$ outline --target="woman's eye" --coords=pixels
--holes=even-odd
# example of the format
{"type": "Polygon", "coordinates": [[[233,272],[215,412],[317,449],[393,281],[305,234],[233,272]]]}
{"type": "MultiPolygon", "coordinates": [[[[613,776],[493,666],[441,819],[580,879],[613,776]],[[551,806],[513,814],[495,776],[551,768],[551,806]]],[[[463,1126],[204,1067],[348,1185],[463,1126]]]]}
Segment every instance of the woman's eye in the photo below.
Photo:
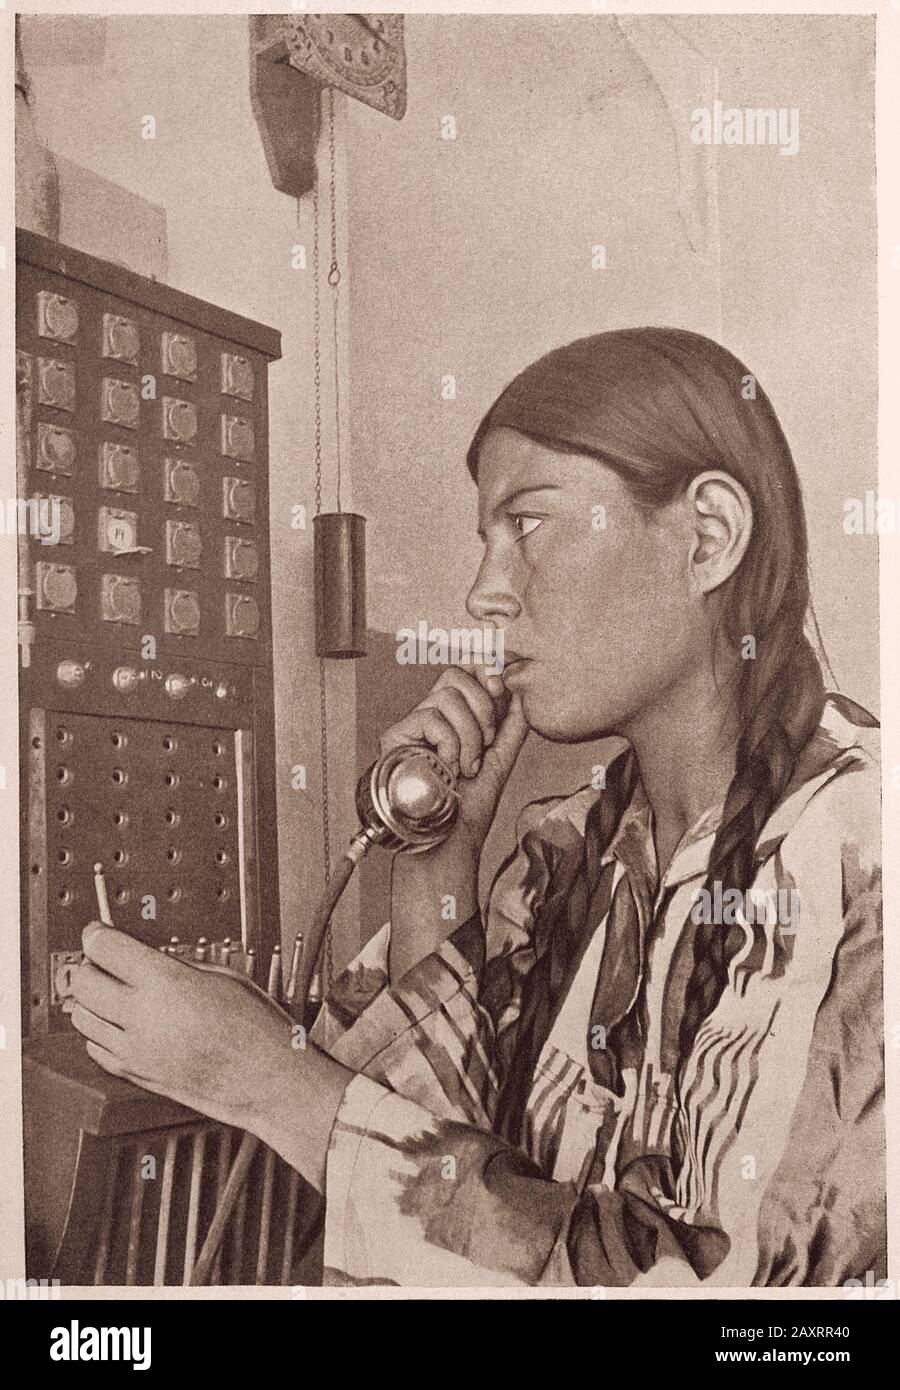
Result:
{"type": "Polygon", "coordinates": [[[528,535],[537,528],[541,524],[542,518],[520,513],[510,514],[513,525],[519,536],[523,538],[528,535]]]}

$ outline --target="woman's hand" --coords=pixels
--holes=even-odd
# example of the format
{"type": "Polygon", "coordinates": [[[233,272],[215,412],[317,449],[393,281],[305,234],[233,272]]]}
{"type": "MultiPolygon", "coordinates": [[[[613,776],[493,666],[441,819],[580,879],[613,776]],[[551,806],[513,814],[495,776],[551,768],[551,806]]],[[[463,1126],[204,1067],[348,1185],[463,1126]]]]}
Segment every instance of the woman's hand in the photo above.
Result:
{"type": "Polygon", "coordinates": [[[92,921],[83,931],[85,959],[73,976],[73,1024],[86,1037],[88,1054],[107,1070],[225,1123],[254,1130],[263,1118],[268,1079],[276,1072],[299,1067],[292,1020],[262,994],[220,973],[198,969],[163,954],[122,932],[92,921]]]}
{"type": "Polygon", "coordinates": [[[393,859],[391,889],[391,927],[388,966],[392,984],[399,984],[410,968],[430,953],[478,908],[478,871],[481,852],[503,790],[528,732],[519,694],[508,697],[500,677],[479,666],[466,670],[453,666],[443,673],[423,701],[381,737],[380,752],[417,740],[429,744],[456,775],[461,812],[451,835],[435,848],[414,854],[398,852],[393,859]]]}
{"type": "Polygon", "coordinates": [[[469,850],[478,854],[493,820],[498,802],[528,732],[520,697],[516,692],[510,699],[499,676],[483,666],[474,665],[470,668],[448,667],[422,701],[380,737],[380,754],[409,742],[422,742],[432,747],[457,778],[461,811],[450,840],[462,841],[469,850]]]}

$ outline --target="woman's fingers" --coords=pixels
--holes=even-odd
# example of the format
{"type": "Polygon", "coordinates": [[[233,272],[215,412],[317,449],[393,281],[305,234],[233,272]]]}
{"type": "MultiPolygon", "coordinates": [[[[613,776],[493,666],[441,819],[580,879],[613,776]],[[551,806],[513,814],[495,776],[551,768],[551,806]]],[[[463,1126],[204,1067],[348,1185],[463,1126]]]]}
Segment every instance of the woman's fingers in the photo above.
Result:
{"type": "Polygon", "coordinates": [[[128,984],[144,977],[148,971],[164,970],[172,964],[166,957],[125,932],[92,921],[83,929],[82,942],[85,956],[104,972],[119,981],[128,984]]]}
{"type": "Polygon", "coordinates": [[[492,703],[502,698],[505,692],[505,687],[502,680],[495,667],[489,667],[475,664],[472,668],[473,673],[480,684],[491,699],[492,703]]]}
{"type": "Polygon", "coordinates": [[[83,1036],[116,1056],[120,1053],[124,1035],[122,1030],[87,1009],[76,1001],[71,1014],[72,1024],[83,1036]]]}
{"type": "MultiPolygon", "coordinates": [[[[528,733],[528,726],[525,720],[521,699],[517,693],[508,691],[499,676],[491,672],[493,668],[472,664],[471,675],[456,668],[450,669],[461,678],[460,690],[468,697],[475,691],[480,699],[489,702],[492,733],[489,762],[495,775],[500,774],[505,779],[512,767],[528,733]]],[[[478,708],[485,709],[483,703],[478,708]]]]}
{"type": "Polygon", "coordinates": [[[478,723],[482,733],[484,743],[489,745],[495,736],[497,720],[497,711],[495,702],[488,690],[486,673],[482,676],[483,669],[473,665],[471,672],[458,667],[450,667],[440,678],[434,688],[433,694],[443,688],[455,689],[462,695],[478,723]]]}
{"type": "MultiPolygon", "coordinates": [[[[486,748],[492,745],[496,736],[499,714],[497,701],[490,694],[490,682],[498,678],[488,676],[487,672],[473,666],[470,671],[453,666],[443,673],[425,699],[383,735],[379,746],[382,753],[409,741],[426,740],[457,774],[473,777],[477,774],[486,748]]],[[[500,693],[505,693],[500,681],[500,693]]]]}
{"type": "Polygon", "coordinates": [[[120,1058],[113,1052],[89,1039],[86,1043],[86,1051],[91,1058],[107,1071],[114,1075],[122,1076],[126,1075],[126,1069],[120,1058]]]}
{"type": "Polygon", "coordinates": [[[158,1090],[149,1079],[137,1074],[130,1069],[119,1054],[88,1038],[85,1045],[86,1053],[105,1070],[111,1074],[153,1091],[158,1090]]]}
{"type": "Polygon", "coordinates": [[[419,706],[405,718],[390,728],[382,737],[379,744],[382,754],[404,744],[423,740],[429,744],[456,776],[459,772],[460,754],[460,739],[454,727],[435,706],[419,706]]]}
{"type": "Polygon", "coordinates": [[[99,969],[92,961],[86,958],[72,976],[72,991],[76,1006],[80,1006],[92,1014],[113,1024],[122,1025],[127,1016],[129,996],[133,991],[121,981],[99,969]]]}
{"type": "Polygon", "coordinates": [[[472,776],[477,772],[485,742],[484,734],[469,702],[458,687],[448,685],[434,691],[422,708],[436,708],[453,728],[459,741],[459,756],[460,768],[464,776],[472,776]]]}

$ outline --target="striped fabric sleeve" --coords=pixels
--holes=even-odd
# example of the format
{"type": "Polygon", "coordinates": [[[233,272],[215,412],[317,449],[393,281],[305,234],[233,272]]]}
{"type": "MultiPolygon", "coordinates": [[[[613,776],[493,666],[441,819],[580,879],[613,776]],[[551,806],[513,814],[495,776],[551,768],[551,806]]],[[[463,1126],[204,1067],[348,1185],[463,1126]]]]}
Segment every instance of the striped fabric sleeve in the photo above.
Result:
{"type": "Polygon", "coordinates": [[[327,1286],[387,1284],[427,1287],[470,1287],[536,1283],[575,1199],[573,1191],[545,1181],[536,1182],[533,1164],[486,1130],[440,1118],[362,1075],[349,1082],[333,1131],[327,1167],[324,1281],[327,1286]]]}
{"type": "Polygon", "coordinates": [[[816,1016],[802,1089],[794,1107],[781,1161],[764,1195],[759,1212],[759,1261],[753,1282],[762,1285],[802,1284],[820,1286],[865,1285],[886,1277],[886,1142],[884,1104],[884,1071],[881,867],[879,850],[880,825],[863,829],[877,807],[877,778],[873,769],[874,792],[858,777],[845,790],[858,795],[847,816],[854,834],[844,837],[841,860],[842,932],[829,985],[816,1016]]]}
{"type": "Polygon", "coordinates": [[[324,1279],[328,1286],[388,1284],[430,1287],[630,1285],[651,1266],[676,1262],[675,1284],[697,1281],[697,1271],[720,1259],[725,1244],[721,1232],[688,1229],[662,1212],[653,1202],[648,1173],[636,1191],[579,1193],[573,1183],[551,1181],[530,1158],[491,1132],[437,1116],[362,1075],[349,1082],[334,1126],[327,1167],[324,1279]]]}
{"type": "Polygon", "coordinates": [[[309,1039],[353,1071],[384,1083],[397,1093],[428,1108],[434,1115],[488,1125],[497,1084],[491,1063],[493,1038],[491,1020],[478,1003],[477,990],[484,959],[484,934],[480,914],[475,913],[436,949],[408,971],[399,985],[390,985],[387,961],[391,925],[387,923],[338,977],[311,1031],[309,1039]]]}
{"type": "Polygon", "coordinates": [[[337,978],[310,1033],[311,1040],[345,1066],[426,1107],[436,1116],[490,1127],[499,1088],[497,1042],[500,1037],[507,1046],[514,1033],[523,982],[533,962],[532,935],[535,916],[551,876],[550,855],[538,828],[549,808],[564,798],[526,805],[518,820],[516,847],[497,871],[490,891],[485,921],[477,911],[435,950],[412,967],[397,986],[390,983],[388,968],[390,923],[386,923],[337,978]]]}

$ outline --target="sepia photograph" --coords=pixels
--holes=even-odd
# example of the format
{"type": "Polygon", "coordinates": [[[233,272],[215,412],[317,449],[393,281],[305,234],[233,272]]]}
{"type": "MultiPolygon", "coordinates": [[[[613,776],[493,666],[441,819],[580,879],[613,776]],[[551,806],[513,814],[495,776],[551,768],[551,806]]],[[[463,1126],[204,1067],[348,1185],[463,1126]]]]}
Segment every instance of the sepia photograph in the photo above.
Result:
{"type": "MultiPolygon", "coordinates": [[[[3,996],[4,1058],[19,1071],[5,1196],[20,1203],[26,1289],[151,1296],[157,1290],[378,1298],[396,1290],[585,1296],[897,1298],[888,1251],[889,1139],[885,1116],[886,1029],[882,900],[883,803],[900,785],[880,757],[881,712],[898,698],[881,669],[880,552],[896,544],[897,510],[879,482],[879,270],[900,225],[879,220],[875,66],[882,20],[873,13],[639,13],[597,1],[578,12],[319,13],[296,1],[279,14],[23,6],[5,18],[15,66],[15,472],[5,509],[11,676],[5,801],[20,890],[3,996]]],[[[54,1361],[80,1359],[64,1315],[54,1361]]]]}

